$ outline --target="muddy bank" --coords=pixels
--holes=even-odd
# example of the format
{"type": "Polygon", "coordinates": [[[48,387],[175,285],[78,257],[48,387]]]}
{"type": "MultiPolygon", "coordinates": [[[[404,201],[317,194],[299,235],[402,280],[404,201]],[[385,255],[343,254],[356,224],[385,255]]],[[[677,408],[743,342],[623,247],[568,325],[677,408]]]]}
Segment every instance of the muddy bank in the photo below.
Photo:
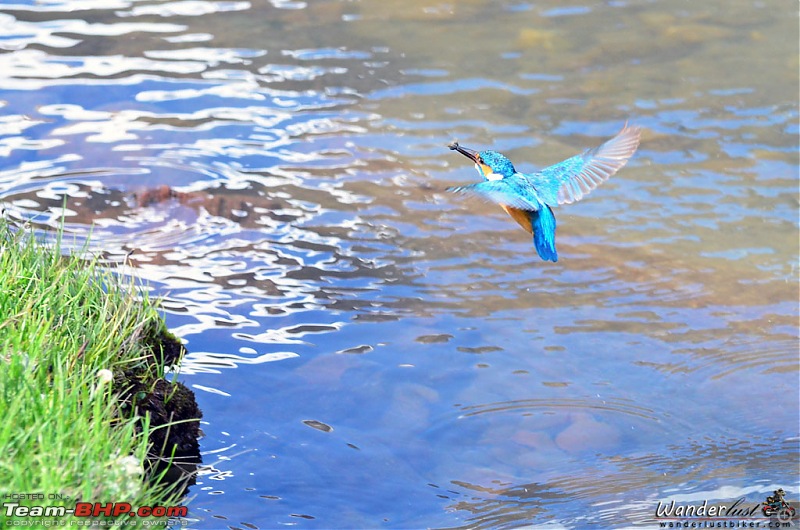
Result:
{"type": "Polygon", "coordinates": [[[178,364],[187,351],[178,338],[168,331],[162,322],[156,323],[151,322],[141,333],[139,340],[148,353],[139,364],[114,372],[114,388],[119,389],[120,415],[127,418],[137,416],[141,418],[149,417],[150,427],[148,458],[149,478],[169,486],[179,492],[194,484],[197,466],[201,463],[201,459],[198,440],[201,434],[199,423],[203,413],[198,406],[193,391],[180,382],[153,376],[167,368],[178,364]]]}

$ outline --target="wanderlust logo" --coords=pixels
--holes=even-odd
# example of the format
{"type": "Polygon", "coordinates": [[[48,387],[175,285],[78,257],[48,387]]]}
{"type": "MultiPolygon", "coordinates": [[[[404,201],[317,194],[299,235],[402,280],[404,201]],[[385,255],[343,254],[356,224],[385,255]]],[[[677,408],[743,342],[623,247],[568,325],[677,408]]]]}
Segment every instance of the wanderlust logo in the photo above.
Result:
{"type": "Polygon", "coordinates": [[[785,500],[785,493],[783,489],[779,488],[763,502],[748,502],[743,496],[730,504],[724,503],[710,503],[706,500],[698,504],[679,504],[674,501],[666,502],[659,501],[654,513],[662,528],[796,528],[796,510],[790,503],[785,500]]]}
{"type": "Polygon", "coordinates": [[[748,505],[743,497],[735,501],[732,505],[716,504],[709,505],[707,500],[698,505],[677,505],[674,500],[666,504],[659,501],[656,511],[656,517],[661,518],[680,518],[697,517],[702,518],[707,517],[712,518],[717,517],[729,519],[738,518],[749,518],[755,516],[759,511],[761,506],[759,503],[748,505]]]}

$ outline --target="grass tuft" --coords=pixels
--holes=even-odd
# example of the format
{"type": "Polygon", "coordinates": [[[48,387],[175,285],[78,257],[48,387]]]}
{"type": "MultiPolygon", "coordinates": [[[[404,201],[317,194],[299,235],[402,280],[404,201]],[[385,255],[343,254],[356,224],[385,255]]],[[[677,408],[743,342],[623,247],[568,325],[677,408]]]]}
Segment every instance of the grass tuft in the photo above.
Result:
{"type": "MultiPolygon", "coordinates": [[[[50,247],[38,241],[29,231],[12,229],[0,218],[0,419],[0,503],[17,502],[24,507],[37,505],[74,507],[76,502],[126,502],[136,506],[178,504],[177,492],[165,499],[164,489],[144,479],[152,428],[150,418],[137,416],[137,411],[119,374],[134,374],[140,380],[163,381],[163,364],[146,362],[147,358],[167,356],[165,351],[154,351],[155,343],[144,336],[167,332],[153,302],[146,295],[136,296],[136,287],[93,262],[61,254],[60,241],[50,247]],[[12,498],[10,494],[43,494],[43,499],[12,498]]],[[[0,521],[7,519],[4,509],[0,521]]]]}

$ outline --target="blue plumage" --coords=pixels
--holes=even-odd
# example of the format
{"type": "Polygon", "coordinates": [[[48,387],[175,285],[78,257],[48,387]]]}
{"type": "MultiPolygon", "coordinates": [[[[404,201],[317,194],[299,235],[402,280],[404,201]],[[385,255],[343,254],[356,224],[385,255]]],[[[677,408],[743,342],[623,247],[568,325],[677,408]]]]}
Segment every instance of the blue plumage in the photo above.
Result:
{"type": "Polygon", "coordinates": [[[539,211],[530,212],[533,232],[533,237],[535,249],[542,260],[556,262],[558,258],[555,244],[556,226],[556,220],[551,208],[545,204],[539,211]]]}
{"type": "Polygon", "coordinates": [[[518,173],[508,158],[498,152],[489,150],[480,152],[465,148],[454,142],[448,147],[458,151],[472,160],[485,180],[474,184],[450,188],[450,191],[474,194],[501,205],[520,225],[532,234],[537,252],[543,260],[557,261],[555,242],[556,221],[551,207],[578,201],[623,167],[639,146],[641,128],[626,126],[613,138],[601,145],[532,174],[518,173]]]}
{"type": "Polygon", "coordinates": [[[509,177],[516,173],[516,171],[513,165],[509,159],[503,155],[495,151],[488,150],[481,152],[480,155],[484,164],[489,166],[492,170],[494,174],[502,175],[504,177],[509,177]]]}

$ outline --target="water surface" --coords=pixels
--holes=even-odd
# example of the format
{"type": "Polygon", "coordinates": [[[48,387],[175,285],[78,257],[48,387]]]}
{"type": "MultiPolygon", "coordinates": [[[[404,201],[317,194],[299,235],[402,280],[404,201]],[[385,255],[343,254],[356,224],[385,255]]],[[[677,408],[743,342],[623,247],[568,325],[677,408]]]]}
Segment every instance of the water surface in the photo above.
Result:
{"type": "Polygon", "coordinates": [[[761,501],[777,487],[798,498],[798,58],[796,5],[743,1],[509,1],[224,1],[50,0],[0,5],[0,195],[7,216],[45,230],[65,218],[68,239],[78,248],[91,232],[90,249],[114,267],[133,271],[163,298],[167,322],[191,351],[180,371],[204,410],[204,470],[189,495],[192,528],[505,528],[531,526],[615,528],[652,523],[658,501],[761,501]],[[444,189],[478,179],[468,161],[445,148],[454,136],[468,147],[500,149],[525,172],[559,161],[616,134],[626,120],[644,128],[642,146],[628,166],[581,203],[557,209],[559,263],[540,262],[527,235],[497,207],[449,194],[444,189]]]}

